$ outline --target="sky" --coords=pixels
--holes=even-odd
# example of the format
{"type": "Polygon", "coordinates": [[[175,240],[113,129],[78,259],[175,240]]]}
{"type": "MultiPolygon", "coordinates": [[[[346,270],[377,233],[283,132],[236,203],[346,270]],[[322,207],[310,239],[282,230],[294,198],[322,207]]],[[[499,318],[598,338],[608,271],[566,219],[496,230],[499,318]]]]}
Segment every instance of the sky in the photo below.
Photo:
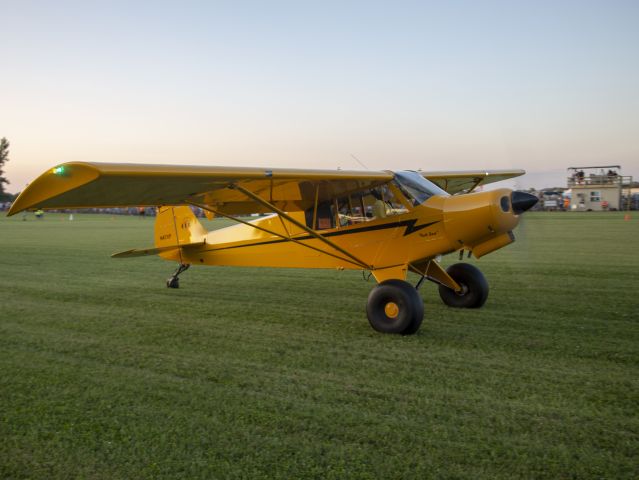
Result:
{"type": "Polygon", "coordinates": [[[51,166],[68,161],[80,161],[314,168],[458,170],[524,168],[529,174],[516,180],[515,188],[563,186],[568,166],[621,165],[623,174],[639,177],[639,1],[386,1],[235,1],[215,2],[21,1],[0,0],[0,135],[11,141],[10,160],[4,167],[13,194],[51,166]]]}

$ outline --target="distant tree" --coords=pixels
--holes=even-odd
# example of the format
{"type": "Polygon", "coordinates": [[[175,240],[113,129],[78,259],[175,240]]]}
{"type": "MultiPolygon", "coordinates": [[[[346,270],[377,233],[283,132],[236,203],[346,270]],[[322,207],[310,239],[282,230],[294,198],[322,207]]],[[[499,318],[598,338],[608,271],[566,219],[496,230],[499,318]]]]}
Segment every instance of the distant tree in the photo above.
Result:
{"type": "Polygon", "coordinates": [[[4,136],[0,141],[0,197],[6,196],[4,189],[4,183],[9,184],[10,182],[2,175],[4,174],[3,169],[4,165],[9,159],[9,148],[10,144],[4,136]]]}

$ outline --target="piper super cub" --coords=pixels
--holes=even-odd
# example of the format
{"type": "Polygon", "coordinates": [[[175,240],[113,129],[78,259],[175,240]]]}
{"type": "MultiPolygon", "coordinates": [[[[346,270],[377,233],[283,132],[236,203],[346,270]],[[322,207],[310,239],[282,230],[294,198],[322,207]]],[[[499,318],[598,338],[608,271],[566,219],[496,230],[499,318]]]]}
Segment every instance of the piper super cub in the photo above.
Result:
{"type": "Polygon", "coordinates": [[[356,269],[370,271],[378,283],[369,294],[366,310],[370,325],[379,332],[409,334],[417,332],[423,320],[423,303],[417,289],[424,279],[439,283],[439,295],[447,306],[462,308],[479,308],[488,297],[488,284],[482,273],[470,263],[457,263],[444,270],[437,261],[441,255],[458,252],[461,259],[465,251],[479,258],[513,242],[519,216],[538,201],[533,195],[504,188],[474,193],[477,186],[523,175],[523,170],[447,172],[318,170],[123,164],[71,162],[59,165],[47,171],[30,184],[11,206],[9,216],[25,210],[138,206],[156,206],[155,247],[113,254],[117,258],[157,255],[180,265],[167,282],[167,287],[178,288],[180,274],[191,265],[208,265],[356,269]],[[191,207],[200,207],[209,217],[226,217],[239,224],[208,232],[197,219],[191,207]],[[415,287],[405,280],[409,270],[422,276],[415,287]],[[271,213],[253,220],[246,220],[246,214],[271,213]]]}

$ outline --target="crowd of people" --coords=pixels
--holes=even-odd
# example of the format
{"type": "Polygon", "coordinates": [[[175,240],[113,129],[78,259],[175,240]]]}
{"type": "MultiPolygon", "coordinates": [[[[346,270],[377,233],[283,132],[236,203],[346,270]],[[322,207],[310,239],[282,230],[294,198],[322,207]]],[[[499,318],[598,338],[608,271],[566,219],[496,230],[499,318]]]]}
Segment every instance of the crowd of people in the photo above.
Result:
{"type": "MultiPolygon", "coordinates": [[[[111,214],[109,215],[135,215],[143,217],[149,216],[154,217],[156,214],[156,207],[123,207],[121,208],[89,208],[80,210],[84,213],[111,214]]],[[[8,211],[13,203],[11,202],[0,202],[0,211],[8,211]]],[[[203,210],[197,207],[190,207],[194,210],[194,214],[198,217],[204,217],[205,215],[203,210]]],[[[77,213],[77,210],[71,209],[65,209],[61,210],[49,210],[53,213],[77,213]]]]}
{"type": "Polygon", "coordinates": [[[617,181],[619,175],[615,170],[609,169],[606,173],[602,168],[598,174],[590,174],[587,180],[584,170],[579,170],[572,174],[571,179],[574,183],[579,184],[592,184],[613,183],[617,181]]]}

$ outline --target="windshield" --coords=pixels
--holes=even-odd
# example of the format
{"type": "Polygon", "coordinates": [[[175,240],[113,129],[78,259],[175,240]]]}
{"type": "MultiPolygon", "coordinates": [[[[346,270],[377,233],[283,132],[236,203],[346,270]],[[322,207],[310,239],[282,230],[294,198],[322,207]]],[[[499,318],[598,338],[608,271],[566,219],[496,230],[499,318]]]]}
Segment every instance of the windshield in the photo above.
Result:
{"type": "Polygon", "coordinates": [[[434,195],[449,196],[448,193],[433,183],[425,179],[420,173],[413,171],[401,171],[395,172],[395,176],[394,180],[402,192],[413,205],[416,206],[424,202],[434,195]]]}

